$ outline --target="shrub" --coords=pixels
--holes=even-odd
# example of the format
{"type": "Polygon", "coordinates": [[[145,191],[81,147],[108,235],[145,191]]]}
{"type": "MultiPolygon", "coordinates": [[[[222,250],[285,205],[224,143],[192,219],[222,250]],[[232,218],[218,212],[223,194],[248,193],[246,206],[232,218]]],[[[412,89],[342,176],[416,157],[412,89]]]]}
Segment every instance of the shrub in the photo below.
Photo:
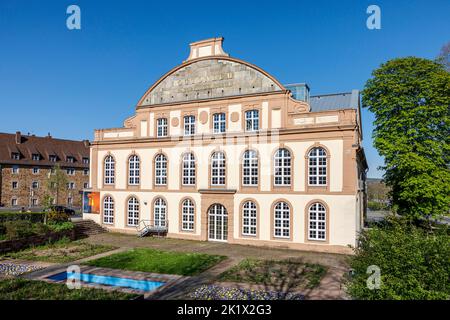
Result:
{"type": "Polygon", "coordinates": [[[4,225],[0,224],[0,235],[4,235],[6,232],[6,227],[4,225]]]}
{"type": "Polygon", "coordinates": [[[48,228],[52,231],[55,232],[60,232],[64,231],[71,230],[75,227],[74,226],[72,222],[54,223],[53,222],[48,224],[48,228]]]}
{"type": "Polygon", "coordinates": [[[368,201],[368,208],[371,210],[377,211],[384,210],[388,210],[388,205],[384,203],[373,201],[368,201]]]}
{"type": "Polygon", "coordinates": [[[34,235],[33,226],[33,224],[29,221],[23,220],[20,220],[16,221],[8,221],[4,223],[4,225],[6,229],[6,235],[7,239],[15,239],[22,238],[34,235]]]}
{"type": "Polygon", "coordinates": [[[373,300],[384,299],[450,299],[450,291],[450,245],[449,228],[445,225],[439,226],[432,231],[419,227],[407,222],[403,219],[389,217],[385,223],[371,229],[363,231],[359,238],[359,247],[355,249],[355,256],[350,258],[350,265],[355,274],[347,280],[347,291],[353,298],[373,300]],[[372,265],[379,266],[381,273],[381,284],[379,289],[370,290],[367,285],[367,268],[372,265]]]}
{"type": "Polygon", "coordinates": [[[44,220],[45,213],[31,213],[11,212],[1,212],[0,215],[0,223],[3,223],[9,221],[26,220],[35,223],[39,222],[43,222],[44,220]]]}
{"type": "Polygon", "coordinates": [[[70,219],[69,218],[67,214],[63,212],[59,212],[54,210],[52,210],[48,212],[47,217],[47,222],[50,223],[61,223],[66,222],[70,219]]]}

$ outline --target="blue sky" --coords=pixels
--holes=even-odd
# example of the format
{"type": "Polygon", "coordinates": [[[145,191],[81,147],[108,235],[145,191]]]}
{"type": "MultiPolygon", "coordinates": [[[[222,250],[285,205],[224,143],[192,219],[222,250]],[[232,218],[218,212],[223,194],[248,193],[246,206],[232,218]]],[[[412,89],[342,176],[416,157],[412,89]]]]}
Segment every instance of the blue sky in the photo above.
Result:
{"type": "MultiPolygon", "coordinates": [[[[224,49],[232,56],[248,61],[261,67],[284,83],[306,82],[310,85],[312,94],[322,94],[362,89],[372,70],[392,57],[415,56],[434,59],[444,44],[450,40],[450,1],[417,1],[407,0],[385,1],[244,1],[91,1],[72,0],[36,1],[0,0],[0,103],[1,113],[0,132],[30,132],[41,136],[49,132],[56,137],[72,139],[93,139],[93,129],[121,126],[124,119],[133,114],[135,105],[147,88],[163,74],[186,59],[189,52],[188,43],[215,36],[225,36],[224,49]],[[67,30],[66,25],[66,9],[72,3],[81,7],[81,30],[67,30]],[[381,30],[366,29],[366,9],[371,3],[381,7],[381,30]]],[[[380,177],[381,173],[375,169],[383,162],[373,147],[371,139],[373,117],[367,110],[363,110],[364,145],[370,166],[369,177],[380,177]]]]}

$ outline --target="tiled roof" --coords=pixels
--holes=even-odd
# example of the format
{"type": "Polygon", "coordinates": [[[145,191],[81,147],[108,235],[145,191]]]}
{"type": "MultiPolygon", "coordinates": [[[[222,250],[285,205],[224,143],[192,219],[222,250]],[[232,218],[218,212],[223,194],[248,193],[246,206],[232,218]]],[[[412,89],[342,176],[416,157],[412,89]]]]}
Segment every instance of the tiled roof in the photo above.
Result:
{"type": "Polygon", "coordinates": [[[322,95],[310,96],[310,102],[311,112],[317,112],[330,110],[351,109],[358,109],[359,101],[359,90],[352,90],[352,92],[345,93],[331,94],[322,95]]]}
{"type": "Polygon", "coordinates": [[[39,166],[54,166],[58,163],[61,167],[84,168],[89,168],[89,164],[83,163],[83,158],[89,158],[89,145],[88,141],[78,141],[55,139],[49,136],[45,137],[39,137],[32,135],[21,135],[19,131],[17,134],[0,133],[0,164],[34,165],[39,166]],[[12,153],[20,153],[20,160],[12,159],[12,153]],[[32,154],[39,154],[41,160],[32,160],[32,154]],[[51,155],[57,156],[57,161],[55,162],[49,160],[51,155]],[[74,157],[73,163],[67,161],[67,157],[74,157]]]}

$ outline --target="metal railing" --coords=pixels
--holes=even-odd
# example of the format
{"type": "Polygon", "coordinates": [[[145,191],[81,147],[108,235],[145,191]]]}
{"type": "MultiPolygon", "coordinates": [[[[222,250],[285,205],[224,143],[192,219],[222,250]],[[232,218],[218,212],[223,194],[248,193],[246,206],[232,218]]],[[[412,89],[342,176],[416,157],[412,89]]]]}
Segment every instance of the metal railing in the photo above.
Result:
{"type": "Polygon", "coordinates": [[[168,230],[168,220],[163,220],[159,219],[161,220],[140,220],[137,226],[136,227],[139,236],[142,237],[152,232],[158,234],[158,236],[162,233],[166,233],[168,230]]]}

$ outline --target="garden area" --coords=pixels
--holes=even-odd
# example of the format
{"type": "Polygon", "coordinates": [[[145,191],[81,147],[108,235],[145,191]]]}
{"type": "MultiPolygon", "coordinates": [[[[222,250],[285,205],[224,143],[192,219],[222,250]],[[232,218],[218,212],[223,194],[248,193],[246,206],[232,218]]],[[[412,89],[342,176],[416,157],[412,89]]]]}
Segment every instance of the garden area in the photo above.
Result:
{"type": "Polygon", "coordinates": [[[203,272],[226,258],[223,256],[195,253],[182,253],[170,251],[163,251],[152,249],[142,248],[138,248],[123,252],[114,254],[94,260],[89,261],[83,264],[92,266],[126,270],[148,272],[153,273],[170,274],[186,276],[192,276],[203,272]]]}

